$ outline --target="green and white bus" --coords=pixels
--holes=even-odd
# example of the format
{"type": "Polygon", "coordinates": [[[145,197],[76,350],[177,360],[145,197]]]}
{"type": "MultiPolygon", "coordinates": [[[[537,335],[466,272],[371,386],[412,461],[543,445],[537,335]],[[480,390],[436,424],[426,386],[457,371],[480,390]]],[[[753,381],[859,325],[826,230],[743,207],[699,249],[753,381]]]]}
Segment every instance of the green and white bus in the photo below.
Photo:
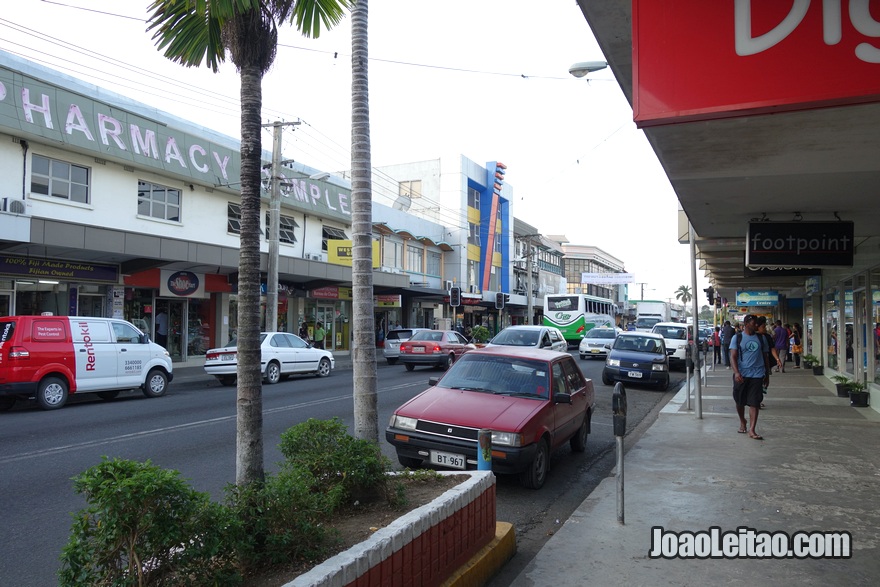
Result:
{"type": "Polygon", "coordinates": [[[578,345],[586,333],[593,328],[601,326],[616,327],[617,304],[612,300],[586,294],[554,294],[545,296],[543,324],[549,326],[559,328],[569,345],[578,345]]]}

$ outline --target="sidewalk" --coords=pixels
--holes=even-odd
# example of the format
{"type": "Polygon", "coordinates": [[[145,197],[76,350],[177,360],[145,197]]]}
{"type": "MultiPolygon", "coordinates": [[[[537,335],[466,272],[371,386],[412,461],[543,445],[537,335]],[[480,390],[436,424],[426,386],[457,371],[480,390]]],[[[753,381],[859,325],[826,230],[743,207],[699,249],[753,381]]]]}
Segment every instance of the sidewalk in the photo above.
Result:
{"type": "Polygon", "coordinates": [[[648,430],[626,453],[624,463],[625,526],[617,523],[617,477],[605,478],[513,582],[513,586],[648,585],[779,585],[878,584],[880,576],[880,413],[871,408],[850,408],[848,398],[838,398],[829,379],[814,376],[810,370],[792,370],[771,376],[771,385],[756,427],[765,440],[759,441],[737,433],[738,423],[731,394],[731,370],[709,371],[702,392],[703,420],[685,409],[686,392],[682,389],[648,430]],[[707,531],[715,525],[725,532],[744,526],[760,531],[846,531],[852,534],[852,559],[727,560],[721,559],[652,559],[648,557],[654,525],[669,531],[707,531]]]}

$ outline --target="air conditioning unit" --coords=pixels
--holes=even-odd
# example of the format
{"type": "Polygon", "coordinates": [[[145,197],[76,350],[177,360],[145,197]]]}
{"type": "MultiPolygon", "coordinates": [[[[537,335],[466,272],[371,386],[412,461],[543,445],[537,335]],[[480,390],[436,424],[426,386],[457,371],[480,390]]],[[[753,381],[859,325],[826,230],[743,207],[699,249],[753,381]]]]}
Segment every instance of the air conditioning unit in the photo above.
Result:
{"type": "Polygon", "coordinates": [[[23,215],[27,213],[25,202],[23,199],[12,197],[5,197],[0,200],[0,211],[12,214],[16,214],[23,215]]]}
{"type": "Polygon", "coordinates": [[[449,291],[450,290],[454,287],[454,282],[451,280],[446,280],[445,283],[445,290],[449,291]]]}

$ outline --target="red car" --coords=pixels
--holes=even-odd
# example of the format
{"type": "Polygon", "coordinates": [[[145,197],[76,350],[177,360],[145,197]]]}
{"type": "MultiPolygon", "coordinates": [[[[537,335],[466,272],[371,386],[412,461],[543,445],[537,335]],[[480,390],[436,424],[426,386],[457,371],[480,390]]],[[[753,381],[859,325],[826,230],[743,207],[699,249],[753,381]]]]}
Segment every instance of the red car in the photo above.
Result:
{"type": "Polygon", "coordinates": [[[414,332],[409,340],[401,343],[398,360],[405,365],[407,371],[412,371],[416,365],[427,365],[447,369],[466,352],[477,347],[468,342],[466,338],[455,331],[421,330],[414,332]]]}
{"type": "Polygon", "coordinates": [[[400,463],[406,467],[414,468],[424,465],[456,469],[475,469],[477,465],[478,434],[481,429],[492,430],[492,470],[500,474],[519,474],[521,483],[527,487],[537,489],[544,484],[550,463],[550,453],[568,441],[574,452],[585,451],[594,407],[594,392],[592,380],[586,379],[570,354],[555,351],[512,347],[491,347],[466,353],[439,381],[431,378],[431,387],[398,408],[392,416],[386,432],[386,440],[395,447],[400,463]]]}

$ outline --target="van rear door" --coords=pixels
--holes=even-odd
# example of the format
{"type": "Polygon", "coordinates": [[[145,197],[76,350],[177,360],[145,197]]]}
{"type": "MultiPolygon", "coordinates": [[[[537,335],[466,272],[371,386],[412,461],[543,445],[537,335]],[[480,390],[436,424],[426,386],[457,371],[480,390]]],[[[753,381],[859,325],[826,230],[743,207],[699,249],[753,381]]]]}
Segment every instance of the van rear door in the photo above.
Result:
{"type": "Polygon", "coordinates": [[[76,365],[76,384],[77,390],[82,392],[106,390],[119,388],[117,374],[117,350],[112,338],[109,322],[105,320],[97,320],[85,318],[71,317],[70,322],[76,365]]]}

